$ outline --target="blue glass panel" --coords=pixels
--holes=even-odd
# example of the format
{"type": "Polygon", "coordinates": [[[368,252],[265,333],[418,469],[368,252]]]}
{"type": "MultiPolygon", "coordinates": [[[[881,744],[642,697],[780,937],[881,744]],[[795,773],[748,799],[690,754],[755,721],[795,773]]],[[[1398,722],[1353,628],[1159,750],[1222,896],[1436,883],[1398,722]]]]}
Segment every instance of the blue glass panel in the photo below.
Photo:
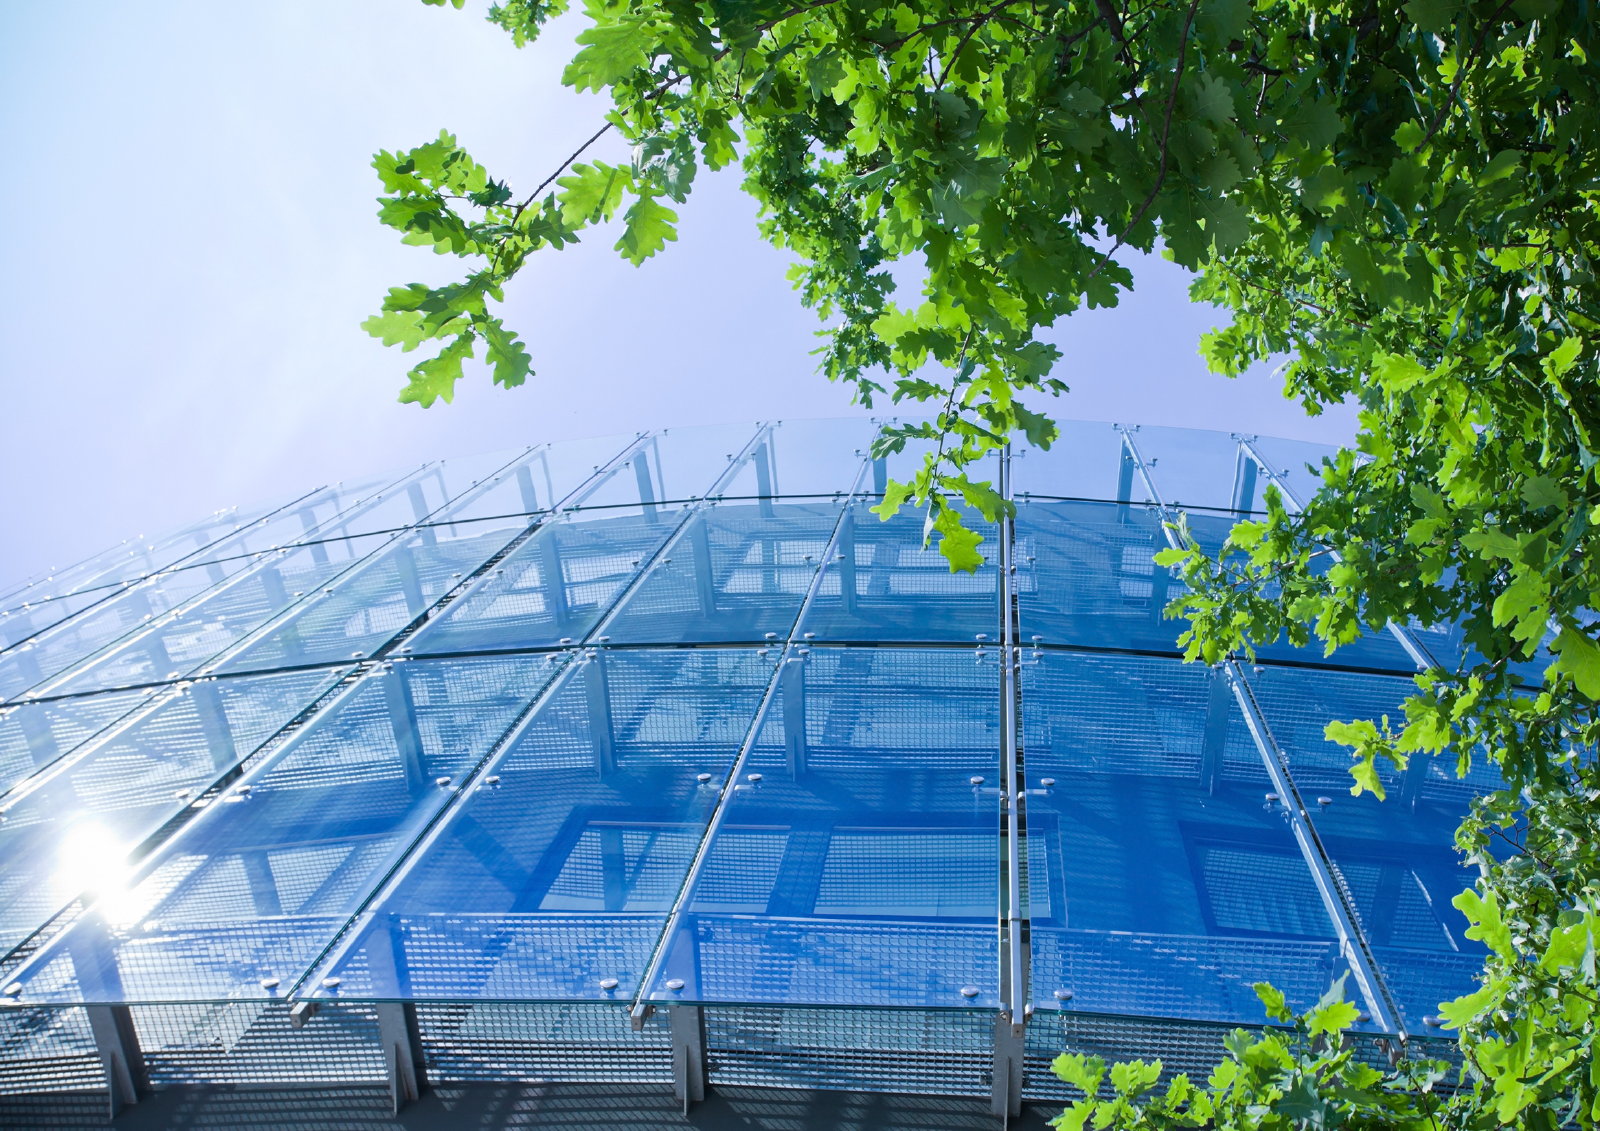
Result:
{"type": "Polygon", "coordinates": [[[962,508],[965,523],[984,537],[978,549],[986,560],[975,573],[953,572],[935,545],[923,548],[923,514],[908,507],[886,523],[869,509],[870,500],[856,500],[847,507],[839,528],[838,555],[827,564],[819,593],[807,613],[803,628],[821,642],[908,642],[972,641],[980,632],[993,638],[999,622],[998,579],[995,562],[997,527],[969,508],[962,508]]]}
{"type": "Polygon", "coordinates": [[[7,792],[19,782],[65,755],[144,701],[150,692],[138,691],[25,703],[0,711],[0,794],[7,792]]]}
{"type": "Polygon", "coordinates": [[[1500,788],[1495,767],[1480,763],[1466,780],[1456,777],[1454,753],[1438,758],[1415,756],[1406,772],[1379,764],[1388,799],[1380,802],[1372,793],[1351,797],[1350,750],[1324,740],[1324,728],[1330,720],[1379,719],[1386,714],[1396,725],[1404,720],[1403,699],[1417,690],[1410,680],[1344,673],[1307,673],[1273,669],[1251,677],[1259,704],[1289,766],[1320,836],[1350,890],[1382,974],[1412,1031],[1423,1031],[1422,1017],[1438,1013],[1438,1004],[1474,990],[1485,952],[1483,944],[1466,938],[1467,920],[1450,904],[1456,894],[1473,886],[1477,873],[1462,866],[1453,836],[1475,793],[1500,788]]]}
{"type": "Polygon", "coordinates": [[[403,650],[416,655],[552,647],[564,640],[583,640],[677,526],[681,516],[665,514],[660,507],[600,509],[570,512],[546,524],[461,594],[445,611],[411,638],[403,650]]]}
{"type": "Polygon", "coordinates": [[[37,694],[68,694],[171,678],[192,670],[200,662],[286,606],[294,589],[310,590],[354,559],[381,545],[381,539],[341,539],[326,533],[336,520],[345,529],[384,507],[383,492],[361,494],[341,485],[316,492],[209,545],[180,566],[104,595],[89,607],[0,656],[0,696],[13,696],[30,687],[37,694]],[[55,678],[92,656],[82,673],[55,678]],[[286,560],[278,560],[292,545],[302,548],[286,560]]]}
{"type": "MultiPolygon", "coordinates": [[[[1281,479],[1286,490],[1303,505],[1321,487],[1321,461],[1335,457],[1339,449],[1335,446],[1275,438],[1250,436],[1251,445],[1281,479]]],[[[1257,484],[1258,510],[1266,484],[1264,476],[1257,484]]],[[[1298,510],[1298,504],[1286,497],[1285,504],[1292,512],[1298,510]]]]}
{"type": "Polygon", "coordinates": [[[204,553],[210,547],[252,524],[269,520],[299,501],[298,497],[244,510],[232,507],[152,538],[137,537],[76,564],[38,576],[0,590],[0,609],[13,610],[25,605],[35,607],[71,596],[101,591],[127,580],[145,577],[204,553]]]}
{"type": "Polygon", "coordinates": [[[1017,586],[1023,638],[1040,637],[1043,643],[1178,652],[1176,639],[1187,623],[1163,618],[1163,609],[1179,593],[1181,584],[1153,562],[1153,554],[1167,547],[1158,513],[1148,507],[1089,502],[1050,502],[1035,500],[1018,501],[1016,523],[1017,586]]]}
{"type": "Polygon", "coordinates": [[[461,498],[445,516],[429,518],[429,524],[440,523],[455,524],[499,519],[514,515],[528,515],[553,510],[587,482],[603,466],[622,453],[635,442],[635,437],[607,436],[542,446],[498,469],[489,478],[490,488],[461,498]]]}
{"type": "Polygon", "coordinates": [[[475,483],[456,504],[433,513],[430,521],[393,539],[315,594],[297,603],[288,613],[214,665],[212,671],[237,672],[321,663],[371,656],[450,593],[467,584],[464,579],[527,530],[530,522],[538,521],[521,510],[531,476],[521,474],[540,461],[538,452],[475,483]]]}
{"type": "MultiPolygon", "coordinates": [[[[260,555],[251,569],[242,571],[175,610],[159,616],[45,686],[51,694],[78,694],[112,688],[133,687],[176,679],[206,668],[207,663],[290,607],[311,599],[361,558],[391,542],[392,534],[374,534],[358,537],[331,539],[260,555]]],[[[265,667],[289,666],[297,661],[285,659],[265,667]]],[[[330,658],[349,658],[346,651],[330,658]]]]}
{"type": "Polygon", "coordinates": [[[1061,434],[1048,450],[1020,447],[1013,450],[1012,481],[1014,496],[1144,502],[1148,498],[1146,489],[1130,458],[1126,458],[1121,434],[1113,424],[1100,422],[1060,421],[1061,434]]]}
{"type": "Polygon", "coordinates": [[[509,729],[555,668],[542,660],[493,660],[401,663],[360,680],[318,719],[261,761],[145,864],[123,892],[104,892],[95,905],[15,975],[24,985],[23,1000],[92,1001],[187,1001],[278,997],[290,989],[460,787],[464,777],[509,729]]]}
{"type": "Polygon", "coordinates": [[[708,495],[716,484],[736,470],[738,461],[753,454],[747,451],[759,430],[752,423],[668,429],[649,434],[623,464],[609,470],[599,482],[586,488],[581,498],[566,505],[586,508],[628,506],[645,508],[650,514],[672,510],[686,501],[708,495]]]}
{"type": "Polygon", "coordinates": [[[718,488],[718,496],[727,499],[846,495],[852,490],[876,430],[876,425],[864,419],[782,421],[764,428],[749,457],[728,481],[718,488]]]}
{"type": "Polygon", "coordinates": [[[482,772],[475,789],[418,851],[315,977],[338,977],[340,996],[385,998],[537,1000],[628,1000],[636,988],[701,839],[703,829],[769,681],[774,661],[749,649],[688,652],[602,651],[571,667],[521,731],[482,772]]]}
{"type": "Polygon", "coordinates": [[[757,504],[725,503],[706,506],[686,522],[643,578],[599,629],[613,643],[759,642],[769,637],[786,638],[837,526],[840,507],[831,501],[763,501],[757,504]]]}
{"type": "Polygon", "coordinates": [[[7,795],[0,827],[0,954],[11,949],[87,889],[103,889],[125,871],[131,853],[316,699],[333,681],[329,672],[305,672],[251,679],[204,681],[156,698],[83,747],[7,795]]]}
{"type": "Polygon", "coordinates": [[[1253,462],[1243,458],[1237,439],[1227,433],[1178,428],[1140,427],[1131,432],[1142,459],[1150,470],[1157,491],[1168,507],[1251,510],[1260,506],[1260,490],[1254,484],[1253,462]]]}
{"type": "Polygon", "coordinates": [[[1265,800],[1272,787],[1227,681],[1207,668],[1165,659],[1048,653],[1023,663],[1027,844],[1035,1008],[1260,1024],[1265,1018],[1251,984],[1269,980],[1299,1008],[1314,1003],[1343,969],[1335,932],[1281,806],[1265,800]]]}
{"type": "Polygon", "coordinates": [[[653,1000],[776,1004],[996,1008],[998,979],[996,922],[999,886],[998,796],[973,777],[998,781],[998,676],[994,664],[977,662],[965,650],[817,649],[787,659],[769,713],[720,824],[648,995],[653,1000]]]}

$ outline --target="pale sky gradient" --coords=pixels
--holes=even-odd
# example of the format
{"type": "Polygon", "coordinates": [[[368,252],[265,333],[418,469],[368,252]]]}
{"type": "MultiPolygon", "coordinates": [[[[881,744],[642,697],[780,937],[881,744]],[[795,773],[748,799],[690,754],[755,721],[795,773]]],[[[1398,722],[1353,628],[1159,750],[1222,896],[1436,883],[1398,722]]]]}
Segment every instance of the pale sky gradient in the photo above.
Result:
{"type": "MultiPolygon", "coordinates": [[[[373,150],[417,145],[447,127],[497,175],[526,192],[602,122],[603,103],[561,88],[558,76],[580,24],[569,18],[522,52],[482,18],[488,0],[470,0],[462,13],[409,0],[281,0],[254,5],[181,2],[23,5],[0,4],[0,129],[8,158],[0,205],[10,220],[0,274],[0,584],[215,511],[427,459],[590,435],[696,423],[852,414],[848,390],[814,375],[815,323],[784,280],[785,258],[760,241],[736,173],[701,178],[682,216],[681,241],[638,270],[618,259],[602,231],[574,249],[542,253],[508,293],[504,316],[526,339],[539,376],[508,394],[475,368],[454,403],[424,410],[394,401],[410,359],[359,330],[389,285],[455,278],[461,262],[408,247],[375,221],[373,150]]],[[[1232,382],[1207,373],[1194,348],[1217,312],[1187,303],[1183,272],[1157,259],[1138,266],[1137,291],[1115,310],[1079,313],[1055,329],[1071,395],[1048,407],[1062,417],[1241,430],[1338,444],[1355,433],[1352,408],[1308,420],[1266,370],[1232,382]]]]}

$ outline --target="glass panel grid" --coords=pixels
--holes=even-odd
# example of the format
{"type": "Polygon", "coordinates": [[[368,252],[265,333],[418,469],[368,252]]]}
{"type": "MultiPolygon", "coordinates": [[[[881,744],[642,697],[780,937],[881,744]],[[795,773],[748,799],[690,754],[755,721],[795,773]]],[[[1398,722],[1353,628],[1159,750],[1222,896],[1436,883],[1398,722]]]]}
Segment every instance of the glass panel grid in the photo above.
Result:
{"type": "MultiPolygon", "coordinates": [[[[942,1054],[974,1089],[1004,997],[1000,929],[1008,846],[1002,834],[997,526],[969,513],[985,564],[953,574],[909,509],[885,523],[867,506],[922,462],[921,447],[872,461],[870,422],[802,421],[678,429],[426,465],[405,475],[318,491],[275,509],[219,516],[13,589],[0,620],[0,695],[51,690],[0,712],[0,945],[10,951],[78,898],[89,906],[68,928],[10,959],[26,1010],[96,1001],[133,1003],[163,1079],[296,1080],[311,1068],[254,1063],[285,1039],[289,1003],[310,997],[349,1022],[349,1056],[371,1069],[372,1002],[422,1002],[429,1035],[468,1079],[493,1076],[484,1044],[505,1036],[534,1065],[572,1008],[609,1033],[636,1003],[704,1005],[729,1080],[853,1080],[850,1058],[942,1054]],[[194,1040],[227,1054],[194,1059],[194,1040]]],[[[1013,457],[1026,838],[1021,846],[1033,1007],[1067,1026],[1230,1025],[1263,1020],[1250,983],[1269,979],[1306,1005],[1346,968],[1324,898],[1223,674],[1176,660],[1178,623],[1160,615],[1181,584],[1149,561],[1164,544],[1158,512],[1116,426],[1083,422],[1052,448],[1013,457]]],[[[1397,715],[1411,662],[1386,633],[1328,659],[1279,648],[1246,674],[1352,903],[1350,909],[1410,1027],[1469,984],[1481,960],[1447,907],[1461,873],[1449,842],[1463,806],[1497,779],[1424,760],[1386,779],[1391,801],[1348,797],[1348,757],[1319,738],[1328,719],[1397,715]]],[[[1166,504],[1184,506],[1203,541],[1219,545],[1239,511],[1258,508],[1266,477],[1233,436],[1147,428],[1131,433],[1166,504]]],[[[654,1079],[667,1069],[661,1015],[615,1047],[654,1079]]],[[[1298,474],[1322,449],[1246,436],[1278,473],[1298,474]]]]}

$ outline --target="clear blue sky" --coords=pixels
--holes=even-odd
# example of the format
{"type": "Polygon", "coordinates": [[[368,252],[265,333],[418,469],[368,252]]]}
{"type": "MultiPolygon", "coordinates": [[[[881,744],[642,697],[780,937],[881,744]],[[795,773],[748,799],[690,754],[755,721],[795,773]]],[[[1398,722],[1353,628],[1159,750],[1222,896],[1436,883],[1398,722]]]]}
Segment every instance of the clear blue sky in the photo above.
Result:
{"type": "MultiPolygon", "coordinates": [[[[785,258],[761,242],[735,174],[701,178],[683,215],[680,241],[638,270],[617,259],[604,232],[573,249],[542,253],[507,297],[505,316],[526,338],[539,375],[520,391],[501,392],[476,370],[452,405],[423,410],[394,402],[409,361],[357,329],[389,285],[452,278],[459,264],[404,245],[376,223],[371,152],[418,144],[447,127],[512,188],[533,186],[602,121],[603,102],[559,87],[560,70],[580,23],[564,19],[541,43],[520,52],[482,17],[488,0],[470,0],[462,13],[409,0],[275,0],[268,4],[90,2],[0,6],[0,127],[9,170],[0,195],[9,224],[0,274],[0,584],[233,504],[261,501],[333,480],[448,456],[571,437],[704,422],[850,414],[849,391],[813,374],[814,321],[784,281],[785,258]]],[[[1055,330],[1071,395],[1050,406],[1059,416],[1239,430],[1337,443],[1354,435],[1353,410],[1307,419],[1266,370],[1233,382],[1206,373],[1194,346],[1217,312],[1187,303],[1183,273],[1158,259],[1137,266],[1137,291],[1115,310],[1078,313],[1055,330]]]]}

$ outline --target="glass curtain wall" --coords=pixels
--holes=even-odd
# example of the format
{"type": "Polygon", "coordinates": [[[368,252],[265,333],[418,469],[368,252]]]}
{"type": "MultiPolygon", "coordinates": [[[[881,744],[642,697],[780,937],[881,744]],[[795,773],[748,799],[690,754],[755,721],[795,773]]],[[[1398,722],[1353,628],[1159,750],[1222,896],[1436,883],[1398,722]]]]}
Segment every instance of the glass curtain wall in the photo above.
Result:
{"type": "MultiPolygon", "coordinates": [[[[952,574],[911,507],[885,522],[873,511],[890,477],[909,477],[922,452],[872,458],[875,423],[842,419],[675,429],[441,463],[206,521],[8,590],[0,623],[0,1067],[79,1006],[181,1006],[228,1028],[230,1049],[292,1008],[426,1005],[427,1041],[493,1032],[511,1007],[566,1006],[637,1027],[677,1005],[781,1014],[817,1009],[916,1017],[928,1048],[1001,1018],[1120,1018],[1228,1025],[1265,1021],[1251,984],[1271,980],[1303,1007],[1346,974],[1368,1032],[1424,1031],[1439,1002],[1470,988],[1482,955],[1449,899],[1470,881],[1451,848],[1454,823],[1492,774],[1456,779],[1451,758],[1416,761],[1383,801],[1349,797],[1345,754],[1321,740],[1326,720],[1393,714],[1425,649],[1409,626],[1387,626],[1332,654],[1273,644],[1254,665],[1184,665],[1165,607],[1182,583],[1152,562],[1179,510],[1212,547],[1275,486],[1297,507],[1326,448],[1250,436],[1072,422],[1052,449],[989,455],[982,470],[1015,500],[1015,519],[965,515],[983,537],[977,571],[952,574]]],[[[152,1058],[181,1039],[146,1028],[152,1058]]]]}

